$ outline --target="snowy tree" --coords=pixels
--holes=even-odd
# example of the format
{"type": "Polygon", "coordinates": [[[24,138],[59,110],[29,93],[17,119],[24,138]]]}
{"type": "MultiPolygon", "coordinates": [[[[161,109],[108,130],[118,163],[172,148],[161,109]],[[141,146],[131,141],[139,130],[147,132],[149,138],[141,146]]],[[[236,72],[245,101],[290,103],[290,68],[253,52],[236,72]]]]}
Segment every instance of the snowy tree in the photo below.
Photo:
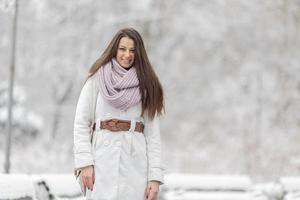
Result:
{"type": "MultiPolygon", "coordinates": [[[[26,94],[23,88],[19,86],[17,86],[14,91],[13,100],[13,135],[14,141],[18,141],[20,143],[31,141],[38,136],[42,129],[43,124],[43,120],[41,116],[34,112],[27,110],[24,106],[27,99],[26,94]]],[[[1,137],[4,137],[5,133],[5,129],[7,118],[7,96],[8,98],[7,84],[2,82],[0,85],[0,121],[1,137]]],[[[0,141],[4,141],[3,139],[0,141]]]]}
{"type": "MultiPolygon", "coordinates": [[[[164,86],[167,114],[162,120],[162,137],[165,144],[167,166],[170,171],[181,172],[224,173],[245,173],[258,178],[273,179],[282,175],[298,174],[300,163],[299,130],[300,96],[299,61],[300,36],[299,32],[300,12],[300,2],[295,0],[235,1],[230,0],[192,1],[166,0],[116,1],[72,0],[64,1],[30,0],[32,1],[20,1],[20,37],[18,38],[16,79],[22,84],[31,104],[38,108],[46,123],[43,128],[57,139],[48,144],[48,155],[56,155],[60,152],[60,159],[70,164],[65,166],[71,168],[71,158],[66,157],[72,153],[72,133],[75,108],[77,99],[89,67],[99,56],[117,30],[124,27],[133,27],[140,31],[144,39],[150,59],[164,86]]],[[[6,12],[0,11],[0,66],[7,66],[7,52],[9,37],[9,26],[11,22],[6,12]]],[[[6,68],[0,67],[0,78],[5,80],[7,76],[6,68]]],[[[53,159],[49,162],[53,163],[57,156],[49,156],[53,159]]],[[[48,170],[46,163],[42,168],[48,170]]]]}

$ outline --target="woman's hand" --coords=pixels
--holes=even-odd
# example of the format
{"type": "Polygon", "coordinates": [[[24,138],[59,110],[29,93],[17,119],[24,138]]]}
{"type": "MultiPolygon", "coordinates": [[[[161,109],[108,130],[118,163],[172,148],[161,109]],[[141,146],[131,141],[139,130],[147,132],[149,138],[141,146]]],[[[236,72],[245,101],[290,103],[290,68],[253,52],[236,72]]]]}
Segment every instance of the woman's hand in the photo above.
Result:
{"type": "Polygon", "coordinates": [[[158,195],[159,189],[159,182],[157,181],[149,181],[146,188],[145,193],[146,199],[149,200],[156,200],[158,195]]]}
{"type": "Polygon", "coordinates": [[[94,166],[92,165],[89,166],[81,168],[81,180],[84,186],[85,186],[90,190],[92,191],[93,190],[94,180],[94,166]]]}

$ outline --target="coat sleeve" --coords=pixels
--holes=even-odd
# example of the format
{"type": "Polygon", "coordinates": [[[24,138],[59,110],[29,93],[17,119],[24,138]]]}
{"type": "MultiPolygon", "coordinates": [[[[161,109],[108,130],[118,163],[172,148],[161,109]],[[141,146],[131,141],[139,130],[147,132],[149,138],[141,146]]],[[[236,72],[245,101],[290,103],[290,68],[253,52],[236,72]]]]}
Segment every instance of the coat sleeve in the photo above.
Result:
{"type": "Polygon", "coordinates": [[[96,101],[94,93],[95,93],[95,82],[91,76],[86,82],[83,87],[80,94],[77,105],[76,110],[74,124],[74,144],[73,148],[74,152],[74,159],[75,169],[81,168],[90,165],[94,164],[92,153],[92,149],[90,139],[91,141],[90,129],[91,131],[92,118],[94,115],[93,106],[92,104],[96,101]]]}
{"type": "Polygon", "coordinates": [[[145,122],[145,126],[144,131],[145,136],[147,145],[148,167],[148,181],[154,180],[159,181],[161,185],[162,184],[164,183],[164,169],[162,160],[161,141],[160,132],[159,121],[159,117],[155,116],[153,120],[149,119],[147,115],[147,113],[144,118],[145,122]]]}

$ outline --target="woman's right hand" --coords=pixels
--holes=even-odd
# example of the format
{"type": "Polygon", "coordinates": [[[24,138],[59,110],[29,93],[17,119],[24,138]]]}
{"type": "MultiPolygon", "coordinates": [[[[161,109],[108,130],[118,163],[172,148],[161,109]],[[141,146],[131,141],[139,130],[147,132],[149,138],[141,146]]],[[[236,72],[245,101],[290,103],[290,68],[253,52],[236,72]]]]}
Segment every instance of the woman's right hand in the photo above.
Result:
{"type": "Polygon", "coordinates": [[[92,165],[88,166],[81,168],[81,180],[84,186],[85,186],[90,190],[92,191],[93,190],[94,180],[94,167],[95,166],[92,165]]]}

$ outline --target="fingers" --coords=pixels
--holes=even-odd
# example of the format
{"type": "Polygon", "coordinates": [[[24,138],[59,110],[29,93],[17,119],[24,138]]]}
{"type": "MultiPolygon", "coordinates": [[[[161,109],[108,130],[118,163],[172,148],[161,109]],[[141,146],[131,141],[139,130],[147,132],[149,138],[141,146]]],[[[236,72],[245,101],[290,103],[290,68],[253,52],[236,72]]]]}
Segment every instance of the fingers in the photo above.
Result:
{"type": "Polygon", "coordinates": [[[93,185],[95,182],[95,171],[93,169],[93,185]]]}
{"type": "Polygon", "coordinates": [[[90,190],[93,190],[93,184],[94,186],[93,181],[93,177],[91,176],[84,176],[83,178],[82,176],[82,181],[85,186],[90,190]]]}
{"type": "Polygon", "coordinates": [[[94,173],[93,168],[89,168],[89,170],[87,169],[88,170],[83,170],[81,176],[81,180],[84,186],[86,186],[89,190],[93,190],[94,180],[94,173]]]}
{"type": "Polygon", "coordinates": [[[149,195],[147,199],[148,200],[153,200],[154,197],[152,192],[150,191],[149,195]]]}
{"type": "Polygon", "coordinates": [[[81,180],[84,186],[87,187],[88,187],[88,177],[84,176],[81,176],[81,180]]]}
{"type": "Polygon", "coordinates": [[[149,185],[145,188],[145,197],[148,199],[149,194],[150,190],[151,189],[149,185]]]}
{"type": "Polygon", "coordinates": [[[92,192],[93,188],[93,184],[94,180],[93,182],[93,176],[91,177],[89,177],[88,182],[88,187],[92,192]]]}
{"type": "Polygon", "coordinates": [[[146,188],[145,193],[146,199],[149,200],[156,200],[158,194],[158,190],[156,189],[154,188],[156,187],[151,187],[149,184],[146,188]]]}
{"type": "Polygon", "coordinates": [[[158,193],[159,192],[153,189],[151,189],[148,197],[148,200],[156,200],[158,193]]]}

